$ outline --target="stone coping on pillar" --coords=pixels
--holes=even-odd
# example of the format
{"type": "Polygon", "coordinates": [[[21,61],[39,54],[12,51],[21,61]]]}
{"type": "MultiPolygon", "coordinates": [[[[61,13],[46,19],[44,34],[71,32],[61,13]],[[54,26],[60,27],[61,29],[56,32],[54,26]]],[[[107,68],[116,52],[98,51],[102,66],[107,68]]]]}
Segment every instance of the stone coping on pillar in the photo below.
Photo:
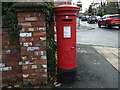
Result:
{"type": "Polygon", "coordinates": [[[40,11],[44,8],[47,8],[47,4],[44,2],[17,2],[17,4],[16,2],[14,6],[18,12],[21,12],[26,11],[24,12],[29,11],[40,11]]]}

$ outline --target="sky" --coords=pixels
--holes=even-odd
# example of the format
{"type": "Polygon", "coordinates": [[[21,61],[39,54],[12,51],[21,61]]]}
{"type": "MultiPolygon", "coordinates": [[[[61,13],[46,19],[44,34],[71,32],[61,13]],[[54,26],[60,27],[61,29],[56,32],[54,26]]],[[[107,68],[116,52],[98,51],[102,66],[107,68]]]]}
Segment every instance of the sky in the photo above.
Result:
{"type": "MultiPolygon", "coordinates": [[[[82,2],[82,10],[83,10],[83,12],[87,9],[89,8],[89,5],[94,1],[96,1],[96,0],[80,0],[82,2]]],[[[79,0],[72,0],[72,2],[76,2],[77,3],[77,1],[79,1],[79,0]]],[[[68,0],[63,0],[63,1],[68,1],[68,0]]],[[[57,1],[57,0],[54,0],[54,1],[57,1]]],[[[62,1],[62,0],[59,1],[62,1]]],[[[98,1],[98,0],[97,1],[98,1]]]]}
{"type": "MultiPolygon", "coordinates": [[[[86,12],[84,11],[89,8],[89,5],[93,2],[99,2],[103,1],[103,2],[107,0],[80,0],[82,3],[82,12],[86,12]]],[[[77,2],[79,0],[72,0],[73,2],[77,2]]],[[[109,0],[112,1],[118,1],[116,0],[109,0]]]]}
{"type": "MultiPolygon", "coordinates": [[[[86,12],[84,11],[89,8],[89,5],[94,1],[92,0],[81,0],[82,4],[82,12],[86,12]]],[[[77,2],[79,0],[73,0],[73,2],[77,2]]]]}
{"type": "MultiPolygon", "coordinates": [[[[102,2],[100,1],[104,2],[108,0],[106,0],[80,0],[82,3],[82,12],[86,12],[84,11],[89,8],[89,5],[93,2],[102,2]]],[[[115,2],[116,1],[120,1],[120,0],[109,0],[110,1],[115,2]]],[[[72,2],[77,2],[78,0],[72,0],[72,2]]],[[[66,1],[64,0],[62,0],[64,1],[66,1]]],[[[56,1],[57,0],[55,0],[55,1],[56,1]]],[[[67,1],[69,0],[66,0],[67,1]]]]}
{"type": "Polygon", "coordinates": [[[89,6],[92,2],[94,0],[81,0],[82,4],[82,11],[84,11],[89,8],[89,6]]]}

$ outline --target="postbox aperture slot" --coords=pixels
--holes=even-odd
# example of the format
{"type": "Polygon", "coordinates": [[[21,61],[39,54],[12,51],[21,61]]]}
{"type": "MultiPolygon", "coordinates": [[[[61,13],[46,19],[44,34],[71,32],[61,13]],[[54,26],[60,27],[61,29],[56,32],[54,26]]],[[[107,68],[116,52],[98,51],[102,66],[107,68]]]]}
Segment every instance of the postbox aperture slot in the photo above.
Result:
{"type": "Polygon", "coordinates": [[[62,19],[62,22],[72,22],[72,19],[62,19]]]}

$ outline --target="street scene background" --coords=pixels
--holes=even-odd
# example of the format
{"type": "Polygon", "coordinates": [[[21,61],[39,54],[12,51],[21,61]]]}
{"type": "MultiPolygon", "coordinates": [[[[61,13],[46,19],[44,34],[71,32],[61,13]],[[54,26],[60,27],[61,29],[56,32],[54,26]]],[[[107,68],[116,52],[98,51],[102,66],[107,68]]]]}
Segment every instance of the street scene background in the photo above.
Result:
{"type": "MultiPolygon", "coordinates": [[[[43,87],[56,88],[119,88],[119,75],[120,70],[119,65],[120,65],[119,58],[119,51],[120,45],[119,47],[120,17],[120,0],[87,0],[88,4],[85,0],[78,0],[74,3],[75,0],[68,0],[63,2],[63,0],[52,0],[52,2],[39,3],[31,2],[33,0],[29,0],[25,3],[14,3],[10,2],[2,3],[2,16],[3,26],[1,34],[2,40],[1,38],[2,48],[2,54],[0,57],[1,61],[0,65],[0,69],[2,72],[2,87],[7,88],[19,88],[23,87],[39,88],[43,87]],[[77,73],[75,81],[70,82],[68,79],[67,83],[61,83],[57,78],[58,73],[57,70],[57,58],[57,41],[56,34],[60,36],[60,33],[57,33],[56,25],[55,17],[55,13],[52,9],[57,6],[60,5],[74,5],[80,7],[80,11],[77,12],[75,20],[69,20],[77,22],[71,23],[77,26],[71,30],[76,30],[76,45],[70,49],[78,49],[73,53],[77,53],[77,59],[75,59],[77,67],[74,68],[77,69],[77,73]],[[113,20],[112,24],[110,23],[100,24],[101,21],[104,21],[104,19],[111,21],[113,20]],[[108,15],[117,14],[117,16],[106,16],[104,17],[102,16],[110,14],[108,15]],[[112,25],[119,25],[116,27],[112,27],[112,25]],[[96,20],[94,17],[97,17],[97,22],[96,20]],[[46,31],[52,32],[50,33],[46,31]],[[55,38],[54,36],[55,33],[55,38]]],[[[62,61],[69,65],[69,60],[68,62],[62,61]]],[[[62,76],[70,76],[63,74],[62,76]]],[[[67,18],[71,15],[67,15],[66,18],[67,18]]],[[[69,42],[66,45],[68,48],[69,42]]],[[[75,73],[70,73],[73,75],[75,73]]],[[[70,28],[67,29],[70,31],[70,28]]],[[[69,55],[72,56],[72,54],[69,55]]]]}

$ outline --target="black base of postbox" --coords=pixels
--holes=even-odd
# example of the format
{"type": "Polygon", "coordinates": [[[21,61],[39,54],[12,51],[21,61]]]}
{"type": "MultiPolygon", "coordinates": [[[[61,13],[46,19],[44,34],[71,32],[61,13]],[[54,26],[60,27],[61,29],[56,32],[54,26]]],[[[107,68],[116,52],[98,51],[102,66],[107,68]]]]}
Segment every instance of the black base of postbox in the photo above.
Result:
{"type": "Polygon", "coordinates": [[[58,74],[57,78],[58,82],[66,84],[72,83],[76,80],[77,76],[77,69],[76,68],[72,69],[66,69],[68,70],[64,69],[59,69],[58,67],[58,74]]]}

